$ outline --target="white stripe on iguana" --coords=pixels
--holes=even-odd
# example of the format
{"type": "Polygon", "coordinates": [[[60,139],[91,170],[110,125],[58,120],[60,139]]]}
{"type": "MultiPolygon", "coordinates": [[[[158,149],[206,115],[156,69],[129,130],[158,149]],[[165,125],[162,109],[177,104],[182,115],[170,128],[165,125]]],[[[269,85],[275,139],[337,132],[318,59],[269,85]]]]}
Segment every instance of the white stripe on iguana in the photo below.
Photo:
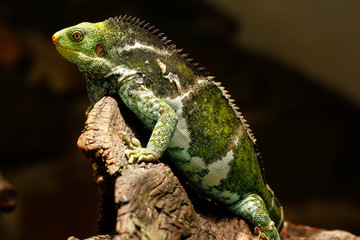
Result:
{"type": "Polygon", "coordinates": [[[227,190],[222,192],[217,193],[219,197],[219,198],[223,198],[223,202],[226,204],[230,204],[235,202],[239,200],[239,195],[237,193],[228,191],[227,190]]]}
{"type": "Polygon", "coordinates": [[[119,54],[124,51],[129,51],[133,49],[146,49],[154,51],[155,49],[151,46],[144,45],[140,43],[136,42],[135,43],[134,45],[125,45],[125,46],[121,48],[117,48],[119,49],[117,50],[119,54]]]}
{"type": "Polygon", "coordinates": [[[124,81],[123,80],[135,75],[136,73],[137,75],[137,71],[133,69],[125,68],[121,66],[115,66],[117,67],[113,68],[111,72],[105,76],[106,78],[112,75],[119,74],[121,75],[118,80],[118,82],[124,81]]]}
{"type": "Polygon", "coordinates": [[[179,77],[171,72],[170,71],[168,75],[164,75],[165,78],[169,79],[170,83],[173,83],[174,82],[177,88],[179,94],[182,94],[182,90],[181,85],[179,79],[179,77]]]}
{"type": "Polygon", "coordinates": [[[234,154],[232,150],[231,150],[222,158],[215,162],[208,165],[207,168],[209,170],[208,174],[204,177],[202,183],[204,186],[208,186],[210,187],[219,185],[222,179],[228,178],[228,174],[231,169],[230,170],[229,162],[233,160],[234,158],[234,154]]]}
{"type": "Polygon", "coordinates": [[[171,82],[169,83],[173,83],[174,82],[177,88],[179,94],[182,94],[182,90],[181,85],[179,79],[179,77],[171,72],[170,72],[166,75],[165,76],[166,70],[166,64],[165,64],[158,59],[156,60],[160,68],[162,74],[164,78],[168,79],[171,82]]]}
{"type": "Polygon", "coordinates": [[[162,75],[164,75],[166,71],[166,65],[158,59],[156,60],[160,68],[162,75]]]}
{"type": "Polygon", "coordinates": [[[123,47],[117,49],[118,54],[120,54],[124,51],[131,51],[133,49],[142,49],[154,52],[160,55],[170,55],[171,53],[166,50],[159,49],[152,46],[146,45],[138,42],[134,42],[136,43],[132,45],[126,45],[123,47]]]}
{"type": "Polygon", "coordinates": [[[190,145],[191,140],[190,139],[190,132],[187,125],[186,121],[183,117],[182,115],[183,109],[183,105],[182,100],[188,96],[192,91],[192,90],[188,91],[188,92],[173,99],[169,98],[165,98],[164,100],[176,113],[178,117],[178,123],[173,137],[168,147],[180,147],[186,149],[188,149],[190,145]]]}

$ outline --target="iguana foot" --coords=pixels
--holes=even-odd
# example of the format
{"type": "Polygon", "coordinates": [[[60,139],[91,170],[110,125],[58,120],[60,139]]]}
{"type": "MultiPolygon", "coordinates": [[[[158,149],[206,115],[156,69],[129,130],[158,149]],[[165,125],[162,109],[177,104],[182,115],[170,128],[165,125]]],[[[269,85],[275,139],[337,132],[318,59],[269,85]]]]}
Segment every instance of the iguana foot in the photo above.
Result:
{"type": "Polygon", "coordinates": [[[158,155],[156,152],[146,148],[141,147],[141,144],[139,140],[135,138],[130,139],[125,132],[119,132],[118,133],[125,142],[129,149],[125,150],[125,154],[128,159],[128,163],[132,163],[136,161],[136,163],[145,162],[149,162],[158,160],[158,155]]]}
{"type": "Polygon", "coordinates": [[[269,229],[262,229],[262,231],[259,227],[255,227],[254,233],[256,236],[257,234],[259,238],[265,240],[280,239],[279,233],[278,232],[274,225],[273,223],[269,229]]]}
{"type": "Polygon", "coordinates": [[[269,240],[269,239],[263,231],[260,231],[262,230],[258,227],[255,227],[254,232],[254,234],[258,236],[259,239],[265,240],[269,240]]]}
{"type": "Polygon", "coordinates": [[[259,236],[260,239],[267,240],[280,240],[280,236],[276,228],[274,222],[270,218],[268,213],[264,202],[260,196],[256,194],[251,194],[229,207],[232,211],[241,216],[255,227],[254,233],[259,236]]]}
{"type": "Polygon", "coordinates": [[[268,230],[261,230],[260,228],[256,227],[254,232],[254,234],[260,236],[258,237],[264,240],[270,240],[274,239],[276,240],[280,239],[280,236],[278,231],[275,226],[268,230]]]}

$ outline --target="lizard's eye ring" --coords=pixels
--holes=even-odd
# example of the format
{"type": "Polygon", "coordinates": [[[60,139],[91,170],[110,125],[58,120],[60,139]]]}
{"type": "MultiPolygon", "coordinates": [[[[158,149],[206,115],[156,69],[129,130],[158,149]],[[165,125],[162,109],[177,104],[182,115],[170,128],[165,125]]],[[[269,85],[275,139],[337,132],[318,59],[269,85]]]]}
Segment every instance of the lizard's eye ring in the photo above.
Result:
{"type": "Polygon", "coordinates": [[[79,42],[80,41],[83,39],[82,33],[77,31],[76,31],[72,33],[72,37],[74,40],[79,42]]]}

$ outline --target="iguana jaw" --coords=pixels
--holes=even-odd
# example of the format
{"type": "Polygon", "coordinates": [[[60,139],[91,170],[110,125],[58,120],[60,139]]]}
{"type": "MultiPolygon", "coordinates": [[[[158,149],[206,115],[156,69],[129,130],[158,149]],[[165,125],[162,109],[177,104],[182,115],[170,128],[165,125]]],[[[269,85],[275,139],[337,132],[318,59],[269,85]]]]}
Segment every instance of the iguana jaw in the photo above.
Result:
{"type": "Polygon", "coordinates": [[[83,72],[102,72],[102,74],[104,74],[109,73],[112,68],[111,63],[110,65],[107,61],[103,59],[95,58],[81,51],[76,50],[66,47],[60,46],[55,44],[55,46],[58,51],[64,58],[77,65],[78,66],[80,71],[83,72]],[[95,66],[94,71],[90,71],[93,69],[92,68],[91,66],[95,66]],[[98,66],[102,66],[100,65],[104,66],[102,68],[98,68],[98,66]]]}
{"type": "Polygon", "coordinates": [[[55,46],[57,50],[64,58],[78,66],[81,72],[93,72],[93,73],[97,72],[108,73],[112,67],[108,65],[110,64],[105,59],[96,57],[79,49],[75,49],[71,46],[68,45],[66,41],[64,42],[60,39],[61,33],[58,32],[53,35],[52,39],[55,46]],[[99,66],[103,66],[100,69],[99,66]]]}
{"type": "Polygon", "coordinates": [[[76,63],[74,64],[79,64],[78,59],[87,59],[89,60],[93,58],[93,57],[83,52],[66,47],[55,44],[55,46],[57,50],[63,57],[71,62],[76,63]]]}

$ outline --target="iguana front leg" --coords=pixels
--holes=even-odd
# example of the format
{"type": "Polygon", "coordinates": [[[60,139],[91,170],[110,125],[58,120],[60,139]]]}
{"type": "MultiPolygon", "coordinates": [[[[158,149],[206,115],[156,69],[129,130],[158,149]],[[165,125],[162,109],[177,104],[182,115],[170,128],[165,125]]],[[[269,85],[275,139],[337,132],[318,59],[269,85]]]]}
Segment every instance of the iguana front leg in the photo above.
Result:
{"type": "Polygon", "coordinates": [[[140,142],[136,139],[131,141],[127,136],[122,133],[120,133],[129,148],[126,152],[129,163],[136,161],[138,162],[147,161],[156,161],[163,155],[167,147],[170,142],[175,131],[178,118],[174,110],[165,102],[155,96],[152,92],[142,85],[138,86],[130,83],[123,85],[120,89],[120,97],[129,108],[144,122],[146,126],[153,130],[148,142],[146,148],[141,147],[140,142]]]}

